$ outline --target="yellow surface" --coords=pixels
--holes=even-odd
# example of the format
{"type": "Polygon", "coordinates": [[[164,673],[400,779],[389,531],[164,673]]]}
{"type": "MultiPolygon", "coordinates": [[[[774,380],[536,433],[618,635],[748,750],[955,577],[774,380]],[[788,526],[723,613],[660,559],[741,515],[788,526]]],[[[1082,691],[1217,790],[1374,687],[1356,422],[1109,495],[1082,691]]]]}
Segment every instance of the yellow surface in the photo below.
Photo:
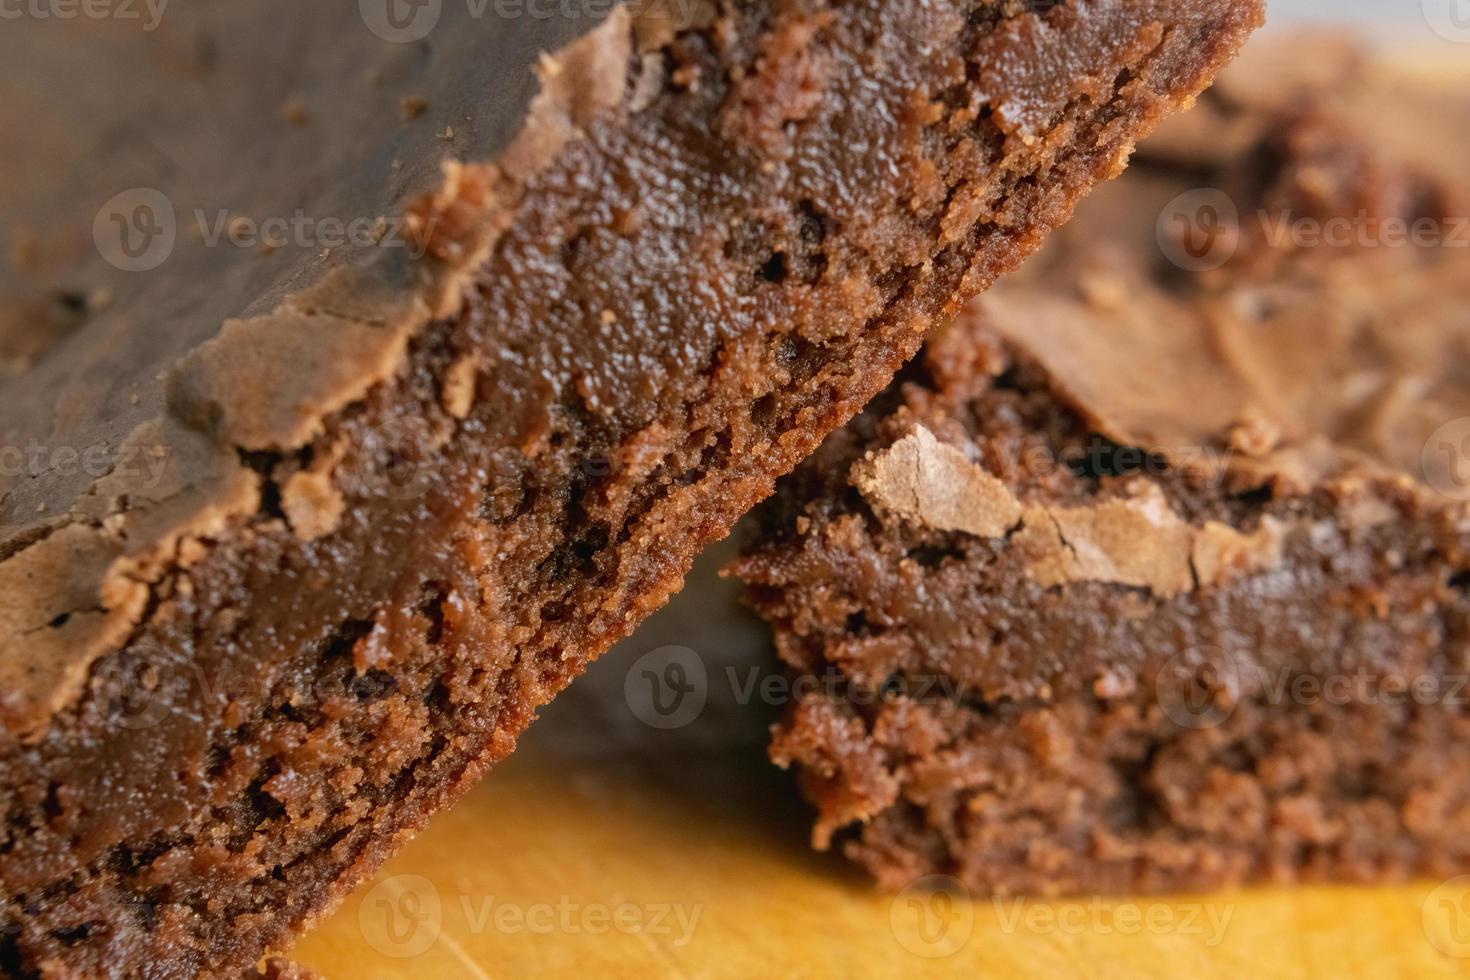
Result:
{"type": "MultiPolygon", "coordinates": [[[[1463,884],[1431,896],[1434,885],[1378,889],[1317,889],[1265,891],[1195,899],[1047,903],[983,901],[946,906],[914,896],[879,897],[839,863],[803,852],[800,826],[780,803],[770,804],[758,779],[731,782],[726,793],[703,797],[644,773],[577,764],[537,769],[527,755],[440,822],[298,950],[299,959],[333,977],[890,977],[912,975],[943,977],[1431,977],[1470,974],[1470,932],[1463,884]]],[[[689,760],[719,770],[718,759],[689,760]]]]}
{"type": "Polygon", "coordinates": [[[809,816],[786,776],[764,761],[763,729],[776,709],[766,699],[742,697],[759,668],[760,632],[730,611],[728,587],[712,580],[717,555],[704,563],[684,595],[547,710],[514,757],[410,846],[294,951],[298,961],[332,978],[546,977],[1127,977],[1254,978],[1470,976],[1470,879],[1387,888],[1265,890],[1197,898],[1046,902],[974,900],[924,891],[886,897],[837,856],[814,854],[806,845],[809,816]],[[695,720],[681,729],[652,729],[639,689],[646,656],[682,642],[705,669],[707,702],[695,720]]]}

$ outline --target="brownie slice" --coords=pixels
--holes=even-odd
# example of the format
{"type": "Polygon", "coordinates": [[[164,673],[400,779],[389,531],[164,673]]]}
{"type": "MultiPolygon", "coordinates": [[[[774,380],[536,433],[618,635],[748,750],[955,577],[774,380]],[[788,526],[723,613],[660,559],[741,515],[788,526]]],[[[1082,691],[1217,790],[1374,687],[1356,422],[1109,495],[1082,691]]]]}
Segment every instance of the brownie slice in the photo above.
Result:
{"type": "Polygon", "coordinates": [[[818,812],[814,844],[840,847],[890,889],[929,874],[953,875],[976,894],[1193,890],[1256,880],[1377,880],[1470,870],[1470,490],[1465,486],[1470,410],[1470,250],[1455,244],[1470,198],[1420,134],[1465,140],[1470,104],[1459,92],[1407,86],[1367,69],[1352,49],[1320,43],[1230,69],[1200,108],[1209,125],[1184,117],[1142,148],[1130,174],[1092,197],[1029,267],[979,300],[864,414],[829,439],[761,512],[759,538],[736,565],[800,693],[774,732],[773,758],[792,767],[818,812]],[[1355,233],[1318,245],[1311,229],[1338,217],[1355,233]],[[1421,229],[1418,245],[1393,237],[1399,227],[1421,229]],[[1240,216],[1204,231],[1227,204],[1240,216]],[[1288,216],[1297,233],[1271,232],[1288,216]]]}
{"type": "Polygon", "coordinates": [[[213,1],[172,11],[151,31],[119,22],[30,20],[6,26],[0,50],[8,66],[6,157],[18,162],[0,197],[13,245],[0,287],[11,308],[59,307],[68,315],[1,344],[0,444],[23,460],[0,476],[0,973],[183,976],[249,965],[324,913],[403,839],[507,753],[539,707],[678,587],[692,558],[883,386],[919,345],[921,332],[1031,251],[1088,187],[1121,169],[1137,137],[1197,94],[1261,19],[1260,0],[1021,0],[697,3],[668,16],[475,18],[476,4],[421,5],[380,20],[374,4],[213,1]]]}

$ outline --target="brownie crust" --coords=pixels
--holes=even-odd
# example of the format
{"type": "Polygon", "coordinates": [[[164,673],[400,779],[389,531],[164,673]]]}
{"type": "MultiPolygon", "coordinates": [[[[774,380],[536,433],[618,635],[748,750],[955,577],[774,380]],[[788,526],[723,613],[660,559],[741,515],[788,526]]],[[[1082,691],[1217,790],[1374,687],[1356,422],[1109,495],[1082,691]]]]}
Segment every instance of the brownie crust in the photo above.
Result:
{"type": "Polygon", "coordinates": [[[735,568],[804,693],[774,732],[772,757],[793,768],[818,812],[814,844],[840,848],[895,891],[928,874],[954,875],[976,894],[1194,890],[1255,881],[1371,881],[1463,873],[1470,864],[1469,692],[1470,514],[1423,451],[1438,426],[1470,413],[1465,375],[1470,258],[1447,237],[1421,248],[1370,244],[1389,222],[1451,230],[1467,212],[1464,179],[1367,107],[1384,105],[1446,133],[1463,132],[1470,106],[1457,91],[1410,86],[1380,72],[1351,44],[1300,42],[1249,51],[1199,107],[1208,125],[1185,115],[1143,146],[1129,175],[1095,195],[1026,270],[977,301],[868,411],[825,443],[762,512],[757,540],[735,568]],[[1217,269],[1186,271],[1157,219],[1183,194],[1213,188],[1243,216],[1217,269]],[[1317,220],[1347,215],[1369,231],[1367,247],[1303,246],[1262,234],[1256,216],[1317,220]]]}
{"type": "MultiPolygon", "coordinates": [[[[525,127],[504,129],[492,163],[449,165],[438,187],[402,206],[420,260],[374,250],[330,269],[294,270],[215,327],[170,333],[138,390],[95,380],[108,363],[99,338],[146,330],[120,306],[83,327],[0,391],[7,407],[48,388],[74,393],[94,382],[137,423],[115,445],[163,453],[166,491],[147,493],[111,477],[81,486],[56,473],[5,488],[1,602],[0,806],[8,816],[0,846],[0,968],[13,974],[190,976],[241,968],[288,941],[512,748],[538,708],[678,587],[691,561],[835,427],[855,413],[917,348],[922,332],[1031,251],[1088,187],[1120,170],[1138,136],[1198,93],[1261,18],[1248,0],[1079,0],[1070,4],[966,3],[932,22],[908,23],[906,4],[717,4],[681,30],[652,29],[619,13],[546,65],[525,127]]],[[[108,410],[69,405],[5,416],[11,442],[76,421],[80,441],[108,410]]]]}

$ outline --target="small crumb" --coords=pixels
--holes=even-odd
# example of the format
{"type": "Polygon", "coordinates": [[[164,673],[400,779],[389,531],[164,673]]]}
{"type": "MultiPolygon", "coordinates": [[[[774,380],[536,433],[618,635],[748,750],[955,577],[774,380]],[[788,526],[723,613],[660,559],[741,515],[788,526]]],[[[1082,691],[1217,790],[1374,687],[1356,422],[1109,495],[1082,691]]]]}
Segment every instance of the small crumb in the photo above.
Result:
{"type": "Polygon", "coordinates": [[[38,513],[47,511],[47,507],[46,503],[42,502],[38,504],[36,509],[38,513]]]}
{"type": "Polygon", "coordinates": [[[686,89],[691,92],[697,92],[700,79],[700,70],[697,65],[688,64],[679,66],[670,76],[670,81],[677,87],[686,89]]]}
{"type": "Polygon", "coordinates": [[[292,475],[281,487],[281,506],[294,533],[303,540],[315,540],[330,533],[336,529],[345,510],[345,500],[333,485],[329,474],[312,471],[303,471],[292,475]]]}
{"type": "Polygon", "coordinates": [[[634,205],[634,207],[616,210],[613,217],[612,230],[619,235],[627,236],[635,233],[643,226],[644,218],[642,207],[634,205]]]}
{"type": "Polygon", "coordinates": [[[443,132],[439,134],[439,138],[448,141],[453,140],[455,136],[455,132],[452,126],[448,126],[443,132]]]}
{"type": "Polygon", "coordinates": [[[10,261],[19,270],[33,271],[39,267],[41,256],[41,244],[38,235],[34,229],[23,227],[12,231],[10,243],[10,261]]]}
{"type": "Polygon", "coordinates": [[[1127,307],[1128,299],[1128,287],[1122,278],[1105,272],[1094,271],[1084,274],[1079,283],[1079,289],[1086,303],[1093,308],[1103,312],[1116,312],[1127,307]]]}
{"type": "Polygon", "coordinates": [[[441,393],[441,405],[450,416],[462,420],[468,417],[474,405],[479,367],[477,359],[466,355],[453,363],[444,376],[441,393]]]}
{"type": "Polygon", "coordinates": [[[1322,199],[1329,199],[1334,192],[1336,182],[1331,171],[1318,166],[1302,168],[1297,175],[1297,181],[1298,185],[1304,193],[1322,199]]]}
{"type": "Polygon", "coordinates": [[[400,101],[400,108],[403,120],[410,120],[418,118],[427,110],[428,104],[427,100],[418,96],[405,96],[400,101]]]}
{"type": "Polygon", "coordinates": [[[1136,682],[1130,672],[1116,669],[1106,669],[1095,678],[1093,686],[1094,695],[1100,699],[1105,700],[1114,699],[1131,695],[1136,690],[1136,682]]]}
{"type": "Polygon", "coordinates": [[[796,527],[797,533],[804,536],[809,532],[812,523],[810,518],[803,515],[796,518],[796,527]]]}
{"type": "Polygon", "coordinates": [[[936,100],[932,101],[922,97],[918,97],[911,106],[914,122],[921,127],[930,127],[945,119],[947,111],[946,105],[941,101],[936,100]]]}
{"type": "Polygon", "coordinates": [[[113,302],[113,293],[107,287],[96,287],[88,294],[87,305],[90,312],[95,313],[104,311],[110,308],[113,302]]]}
{"type": "Polygon", "coordinates": [[[1281,443],[1283,436],[1280,426],[1258,407],[1251,404],[1231,426],[1228,436],[1230,448],[1249,457],[1260,458],[1270,454],[1281,443]]]}
{"type": "Polygon", "coordinates": [[[617,315],[610,309],[604,309],[601,313],[601,322],[606,326],[610,326],[617,322],[617,315]]]}
{"type": "Polygon", "coordinates": [[[290,96],[282,105],[280,111],[282,119],[289,125],[298,127],[303,126],[308,122],[308,113],[304,103],[298,96],[290,96]]]}

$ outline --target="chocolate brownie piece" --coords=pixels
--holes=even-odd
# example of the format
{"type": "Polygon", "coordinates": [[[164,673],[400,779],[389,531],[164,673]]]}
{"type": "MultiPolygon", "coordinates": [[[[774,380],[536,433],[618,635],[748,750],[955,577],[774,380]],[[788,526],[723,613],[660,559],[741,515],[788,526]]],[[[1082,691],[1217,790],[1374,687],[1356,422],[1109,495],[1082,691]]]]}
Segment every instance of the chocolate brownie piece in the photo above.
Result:
{"type": "Polygon", "coordinates": [[[1420,152],[1426,132],[1464,140],[1470,104],[1461,94],[1407,88],[1350,66],[1279,101],[1287,80],[1246,74],[1273,98],[1258,98],[1232,66],[1202,108],[1219,126],[1183,119],[1141,150],[1131,173],[1089,200],[1032,264],[978,301],[868,411],[829,439],[761,512],[759,539],[736,565],[800,692],[775,732],[772,751],[817,807],[816,846],[833,842],[894,890],[928,874],[954,875],[975,893],[1072,893],[1205,888],[1254,880],[1375,880],[1470,870],[1470,511],[1464,471],[1470,424],[1470,249],[1460,245],[1467,189],[1420,152]],[[1240,218],[1211,228],[1220,249],[1184,249],[1171,213],[1220,206],[1226,200],[1240,218]],[[1391,92],[1395,114],[1428,123],[1409,143],[1360,112],[1391,92]],[[1345,218],[1354,235],[1317,245],[1313,223],[1345,218]],[[1395,237],[1400,226],[1421,229],[1417,245],[1395,237]],[[1292,235],[1261,230],[1290,216],[1292,235]]]}
{"type": "Polygon", "coordinates": [[[888,382],[927,327],[1031,251],[1089,186],[1121,169],[1137,137],[1199,92],[1260,20],[1260,0],[978,0],[922,6],[888,0],[685,4],[681,15],[496,19],[498,7],[422,4],[385,20],[378,4],[211,1],[172,10],[150,31],[119,20],[11,21],[3,33],[9,166],[0,211],[13,245],[0,287],[10,307],[60,306],[66,316],[11,343],[0,404],[0,504],[0,973],[182,976],[249,965],[325,912],[403,839],[507,753],[542,704],[677,588],[693,556],[888,382]]]}

